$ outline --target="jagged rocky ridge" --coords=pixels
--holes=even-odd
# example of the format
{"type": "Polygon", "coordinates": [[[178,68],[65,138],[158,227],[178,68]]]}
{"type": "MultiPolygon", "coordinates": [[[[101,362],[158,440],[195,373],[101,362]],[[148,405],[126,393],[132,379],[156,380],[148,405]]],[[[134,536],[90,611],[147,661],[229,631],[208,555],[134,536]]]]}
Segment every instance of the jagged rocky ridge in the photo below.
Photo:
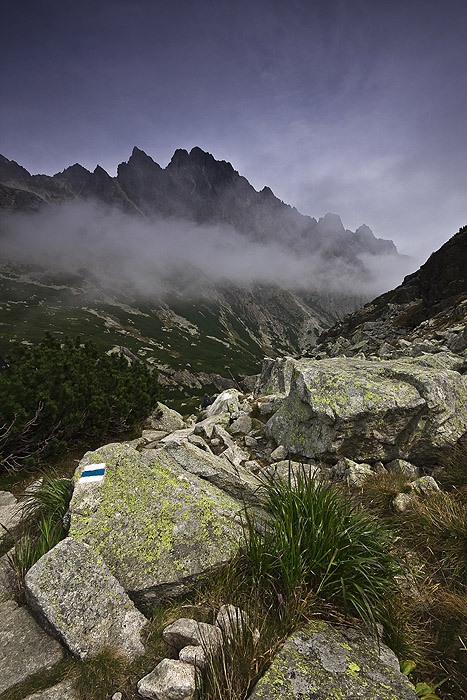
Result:
{"type": "Polygon", "coordinates": [[[164,169],[141,150],[135,147],[129,160],[120,164],[115,178],[111,177],[98,165],[92,174],[78,163],[53,176],[33,175],[15,162],[0,156],[0,207],[14,210],[35,209],[46,204],[75,200],[93,199],[116,206],[129,213],[189,220],[197,223],[222,224],[230,225],[253,240],[277,241],[315,251],[321,248],[330,255],[347,258],[364,270],[357,257],[360,253],[398,255],[393,241],[376,238],[367,225],[361,225],[355,233],[345,230],[338,215],[328,214],[319,220],[303,215],[277,198],[269,188],[265,187],[259,192],[226,161],[216,161],[212,155],[197,147],[188,152],[183,149],[176,150],[169,164],[164,169]]]}

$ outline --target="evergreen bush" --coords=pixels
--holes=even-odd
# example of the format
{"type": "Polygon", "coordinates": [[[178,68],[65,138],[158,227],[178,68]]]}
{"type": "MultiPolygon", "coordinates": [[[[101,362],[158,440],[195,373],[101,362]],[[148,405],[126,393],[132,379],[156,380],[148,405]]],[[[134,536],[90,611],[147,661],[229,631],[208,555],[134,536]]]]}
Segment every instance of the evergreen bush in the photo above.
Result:
{"type": "Polygon", "coordinates": [[[8,358],[9,368],[0,373],[0,470],[15,471],[26,469],[72,445],[82,444],[133,429],[149,414],[161,396],[156,374],[152,374],[146,366],[136,361],[129,365],[126,358],[117,354],[110,355],[100,352],[94,343],[66,337],[62,341],[47,333],[42,342],[34,346],[18,345],[13,348],[8,358]]]}

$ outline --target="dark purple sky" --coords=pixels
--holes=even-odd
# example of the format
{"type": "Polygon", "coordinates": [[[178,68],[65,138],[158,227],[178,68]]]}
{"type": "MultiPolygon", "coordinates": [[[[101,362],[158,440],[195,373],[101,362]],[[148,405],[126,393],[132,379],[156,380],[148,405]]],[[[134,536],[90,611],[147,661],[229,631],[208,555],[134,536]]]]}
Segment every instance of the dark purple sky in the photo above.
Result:
{"type": "Polygon", "coordinates": [[[329,211],[339,213],[346,227],[354,229],[365,221],[379,237],[393,238],[403,252],[429,254],[467,221],[467,0],[79,0],[15,0],[2,6],[0,99],[0,152],[33,172],[52,174],[78,161],[91,170],[99,162],[111,175],[137,144],[164,167],[176,148],[196,145],[229,162],[258,189],[267,184],[281,198],[305,213],[318,217],[329,211]]]}

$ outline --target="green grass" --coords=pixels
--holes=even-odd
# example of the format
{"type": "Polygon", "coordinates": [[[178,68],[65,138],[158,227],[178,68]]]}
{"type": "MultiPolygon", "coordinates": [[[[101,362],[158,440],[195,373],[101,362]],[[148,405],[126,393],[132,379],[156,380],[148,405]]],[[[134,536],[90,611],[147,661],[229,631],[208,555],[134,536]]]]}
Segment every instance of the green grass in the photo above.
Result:
{"type": "Polygon", "coordinates": [[[67,535],[63,520],[68,508],[72,493],[70,481],[50,474],[45,474],[42,478],[42,483],[29,494],[23,505],[23,518],[15,544],[15,550],[11,560],[17,580],[19,601],[24,601],[24,576],[32,565],[67,535]]]}

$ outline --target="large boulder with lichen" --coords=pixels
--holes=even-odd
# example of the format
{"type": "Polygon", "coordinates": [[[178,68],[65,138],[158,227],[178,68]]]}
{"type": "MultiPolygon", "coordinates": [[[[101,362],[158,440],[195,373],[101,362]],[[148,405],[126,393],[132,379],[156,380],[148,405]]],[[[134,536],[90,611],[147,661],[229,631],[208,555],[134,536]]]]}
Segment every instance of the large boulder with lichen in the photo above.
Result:
{"type": "Polygon", "coordinates": [[[381,700],[416,700],[415,690],[399,669],[399,663],[394,653],[387,647],[364,631],[340,626],[332,626],[322,621],[314,621],[291,635],[275,658],[271,666],[257,684],[248,700],[296,700],[300,698],[312,698],[316,700],[370,698],[381,700]]]}
{"type": "Polygon", "coordinates": [[[318,360],[306,359],[294,360],[289,394],[279,409],[269,420],[266,427],[267,433],[292,454],[330,459],[348,456],[359,462],[410,457],[415,458],[428,448],[440,447],[457,439],[467,430],[467,377],[451,369],[434,356],[422,358],[401,358],[397,360],[369,360],[341,357],[318,360]]]}
{"type": "Polygon", "coordinates": [[[204,575],[228,561],[237,550],[242,535],[241,516],[243,504],[202,477],[183,468],[167,448],[138,452],[127,445],[115,443],[86,454],[77,469],[74,494],[70,504],[71,518],[70,536],[90,545],[101,555],[107,566],[134,600],[146,610],[164,598],[179,595],[204,575]],[[105,465],[102,480],[86,481],[87,477],[81,477],[83,471],[92,471],[92,464],[105,465]]]}
{"type": "Polygon", "coordinates": [[[26,598],[29,606],[46,629],[65,644],[73,654],[81,658],[95,656],[105,647],[111,646],[131,660],[146,652],[140,635],[148,620],[138,611],[115,577],[111,573],[103,561],[103,557],[86,544],[69,537],[60,542],[36,562],[27,573],[25,579],[26,598]]]}

